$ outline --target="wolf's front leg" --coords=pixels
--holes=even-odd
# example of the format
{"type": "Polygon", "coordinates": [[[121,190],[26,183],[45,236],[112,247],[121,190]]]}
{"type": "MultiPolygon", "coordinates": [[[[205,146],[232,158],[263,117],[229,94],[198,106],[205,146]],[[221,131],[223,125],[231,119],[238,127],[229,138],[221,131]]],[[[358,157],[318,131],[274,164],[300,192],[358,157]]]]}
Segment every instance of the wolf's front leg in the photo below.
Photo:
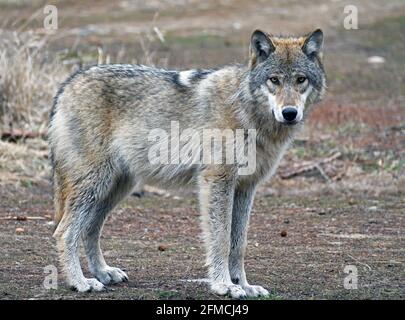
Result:
{"type": "Polygon", "coordinates": [[[214,293],[221,295],[229,295],[234,298],[242,298],[246,297],[246,293],[241,286],[232,283],[229,271],[230,238],[231,234],[231,219],[235,182],[234,177],[230,177],[226,174],[210,173],[204,172],[200,178],[200,202],[202,218],[202,223],[207,253],[207,258],[206,263],[209,269],[209,274],[211,289],[214,293]]]}
{"type": "Polygon", "coordinates": [[[245,186],[239,186],[235,189],[232,217],[232,221],[231,242],[229,260],[229,266],[232,282],[241,286],[249,297],[267,296],[269,294],[267,290],[260,286],[256,285],[250,285],[247,281],[244,266],[244,258],[247,241],[247,233],[250,213],[253,203],[255,191],[255,186],[245,186]]]}

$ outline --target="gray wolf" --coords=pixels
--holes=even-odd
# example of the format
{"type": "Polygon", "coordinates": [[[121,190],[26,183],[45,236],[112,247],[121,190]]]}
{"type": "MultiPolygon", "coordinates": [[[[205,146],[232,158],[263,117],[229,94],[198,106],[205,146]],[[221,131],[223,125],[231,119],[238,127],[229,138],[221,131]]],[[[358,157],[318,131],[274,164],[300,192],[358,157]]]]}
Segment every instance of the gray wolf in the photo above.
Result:
{"type": "MultiPolygon", "coordinates": [[[[105,285],[127,281],[128,277],[121,269],[107,265],[100,248],[100,236],[107,214],[138,184],[156,185],[160,187],[197,186],[199,190],[200,209],[206,253],[206,262],[212,292],[237,298],[267,296],[269,291],[258,285],[251,285],[247,280],[244,265],[248,221],[257,186],[274,173],[283,154],[306,118],[311,105],[320,100],[325,93],[325,74],[322,63],[323,32],[319,29],[303,37],[276,37],[256,29],[250,40],[250,57],[247,63],[210,70],[171,71],[136,65],[99,65],[75,72],[60,88],[54,100],[49,129],[50,156],[53,170],[55,217],[57,225],[54,235],[67,282],[79,292],[105,290],[105,285]],[[238,163],[152,163],[148,155],[154,142],[147,138],[151,130],[158,129],[169,133],[166,139],[170,139],[170,125],[175,122],[182,128],[192,128],[198,132],[209,128],[223,130],[256,129],[254,142],[246,135],[244,144],[255,143],[255,170],[249,174],[238,175],[238,163]],[[86,278],[83,274],[79,258],[79,246],[82,240],[93,278],[86,278]]],[[[202,143],[193,145],[200,149],[202,143]]]]}

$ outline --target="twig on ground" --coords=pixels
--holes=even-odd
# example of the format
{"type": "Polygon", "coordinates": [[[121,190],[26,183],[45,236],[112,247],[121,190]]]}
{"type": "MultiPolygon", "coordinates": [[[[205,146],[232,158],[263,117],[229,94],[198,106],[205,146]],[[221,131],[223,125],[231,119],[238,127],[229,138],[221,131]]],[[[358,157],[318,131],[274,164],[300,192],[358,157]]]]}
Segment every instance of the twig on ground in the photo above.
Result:
{"type": "Polygon", "coordinates": [[[326,174],[320,165],[321,164],[316,164],[315,167],[319,172],[324,179],[328,182],[332,181],[331,180],[330,177],[326,174]]]}
{"type": "Polygon", "coordinates": [[[372,268],[367,264],[360,261],[354,257],[348,254],[346,255],[358,263],[365,266],[370,270],[372,270],[372,268]]]}
{"type": "Polygon", "coordinates": [[[47,218],[38,216],[8,216],[6,217],[0,217],[0,220],[16,220],[20,221],[31,220],[47,220],[47,218]]]}
{"type": "Polygon", "coordinates": [[[30,139],[35,138],[44,138],[46,137],[46,133],[42,132],[33,132],[17,130],[12,130],[14,131],[5,131],[1,133],[1,140],[12,142],[16,142],[20,140],[24,140],[30,138],[30,139]]]}
{"type": "Polygon", "coordinates": [[[294,170],[285,170],[280,172],[280,177],[283,179],[288,179],[301,174],[314,170],[318,170],[324,178],[328,181],[332,180],[331,179],[324,171],[321,166],[322,165],[331,162],[335,160],[341,156],[341,152],[337,152],[329,157],[322,159],[314,161],[308,162],[303,163],[305,164],[300,165],[294,170]]]}

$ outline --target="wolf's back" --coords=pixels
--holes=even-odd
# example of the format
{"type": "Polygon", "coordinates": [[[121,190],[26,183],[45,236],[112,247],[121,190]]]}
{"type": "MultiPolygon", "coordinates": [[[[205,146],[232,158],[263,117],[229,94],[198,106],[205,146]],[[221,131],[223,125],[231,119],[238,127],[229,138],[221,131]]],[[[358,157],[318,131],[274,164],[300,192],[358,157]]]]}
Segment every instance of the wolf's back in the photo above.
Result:
{"type": "MultiPolygon", "coordinates": [[[[55,219],[57,223],[62,219],[66,200],[70,194],[75,192],[76,176],[85,176],[87,172],[107,162],[112,161],[113,143],[119,137],[127,136],[127,140],[133,139],[135,148],[136,140],[144,140],[147,132],[152,128],[161,128],[172,120],[183,118],[183,122],[190,122],[194,117],[185,118],[189,114],[195,115],[190,109],[190,97],[193,92],[191,80],[186,83],[179,72],[132,65],[100,65],[77,71],[68,78],[60,87],[55,97],[51,112],[48,135],[50,150],[50,159],[52,167],[55,193],[62,196],[55,197],[55,204],[56,212],[55,219]]],[[[199,80],[206,74],[194,73],[195,80],[199,80]]]]}

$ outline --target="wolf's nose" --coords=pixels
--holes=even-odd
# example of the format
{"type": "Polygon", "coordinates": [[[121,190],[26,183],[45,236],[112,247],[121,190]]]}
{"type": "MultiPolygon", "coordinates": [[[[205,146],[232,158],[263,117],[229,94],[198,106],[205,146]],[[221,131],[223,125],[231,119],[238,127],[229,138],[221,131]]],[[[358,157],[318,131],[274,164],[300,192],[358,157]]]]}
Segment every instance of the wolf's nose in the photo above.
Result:
{"type": "Polygon", "coordinates": [[[286,107],[282,112],[282,114],[285,120],[288,121],[294,121],[296,118],[298,112],[296,111],[298,110],[292,107],[286,107]]]}

